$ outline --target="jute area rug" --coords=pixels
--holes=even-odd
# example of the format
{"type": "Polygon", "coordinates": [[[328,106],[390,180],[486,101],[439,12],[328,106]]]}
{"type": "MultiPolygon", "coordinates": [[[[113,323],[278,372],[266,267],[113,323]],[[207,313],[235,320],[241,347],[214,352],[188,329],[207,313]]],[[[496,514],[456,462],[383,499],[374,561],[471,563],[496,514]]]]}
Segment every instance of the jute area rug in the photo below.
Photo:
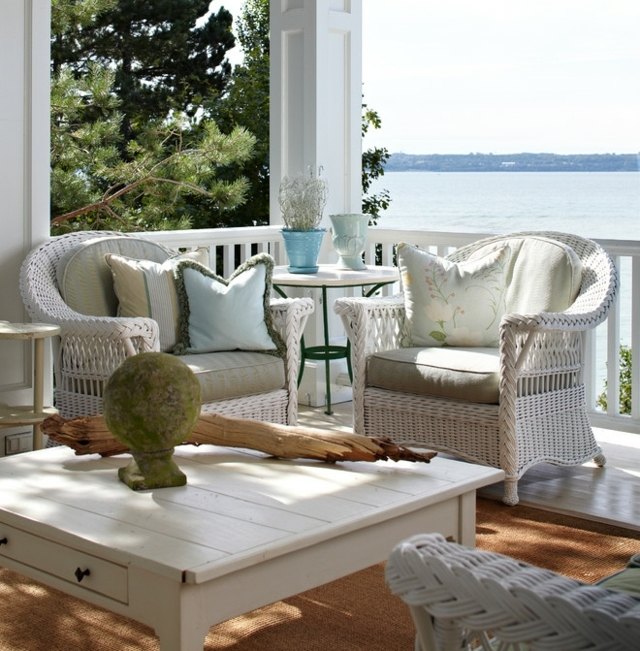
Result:
{"type": "MultiPolygon", "coordinates": [[[[412,651],[414,642],[412,621],[403,603],[388,592],[384,582],[383,565],[377,565],[332,583],[260,609],[211,628],[206,640],[204,650],[268,651],[412,651]]],[[[510,508],[489,499],[478,499],[477,544],[481,548],[508,554],[521,560],[554,570],[587,582],[592,582],[621,568],[632,554],[640,552],[640,536],[636,532],[520,506],[510,508]]],[[[87,604],[7,570],[0,568],[0,650],[5,651],[157,651],[158,643],[152,631],[143,625],[87,604]]]]}

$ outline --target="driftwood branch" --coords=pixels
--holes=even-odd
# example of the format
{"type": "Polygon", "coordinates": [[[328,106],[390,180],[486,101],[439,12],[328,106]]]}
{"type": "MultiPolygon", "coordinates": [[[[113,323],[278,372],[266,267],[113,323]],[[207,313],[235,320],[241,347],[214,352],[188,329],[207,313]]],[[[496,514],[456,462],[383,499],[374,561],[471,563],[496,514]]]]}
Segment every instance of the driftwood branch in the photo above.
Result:
{"type": "MultiPolygon", "coordinates": [[[[254,420],[233,418],[215,414],[201,414],[185,444],[208,444],[257,450],[278,458],[292,459],[297,458],[315,459],[328,462],[349,461],[404,460],[418,462],[429,462],[437,453],[430,451],[418,452],[394,443],[389,439],[368,437],[339,432],[331,432],[314,428],[281,425],[254,420]]],[[[109,432],[103,416],[96,416],[66,420],[58,416],[52,416],[43,422],[43,431],[53,440],[71,447],[78,455],[96,453],[107,456],[128,452],[128,448],[109,432]]]]}

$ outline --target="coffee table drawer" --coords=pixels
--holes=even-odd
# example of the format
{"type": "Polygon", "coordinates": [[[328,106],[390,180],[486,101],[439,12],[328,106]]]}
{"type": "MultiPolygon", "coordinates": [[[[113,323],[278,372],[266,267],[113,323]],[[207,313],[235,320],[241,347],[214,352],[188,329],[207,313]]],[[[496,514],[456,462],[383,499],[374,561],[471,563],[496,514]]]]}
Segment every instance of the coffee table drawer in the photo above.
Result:
{"type": "Polygon", "coordinates": [[[82,589],[98,593],[123,603],[128,602],[128,580],[126,567],[99,558],[31,534],[16,528],[0,523],[0,564],[3,557],[9,558],[80,587],[82,589]]]}

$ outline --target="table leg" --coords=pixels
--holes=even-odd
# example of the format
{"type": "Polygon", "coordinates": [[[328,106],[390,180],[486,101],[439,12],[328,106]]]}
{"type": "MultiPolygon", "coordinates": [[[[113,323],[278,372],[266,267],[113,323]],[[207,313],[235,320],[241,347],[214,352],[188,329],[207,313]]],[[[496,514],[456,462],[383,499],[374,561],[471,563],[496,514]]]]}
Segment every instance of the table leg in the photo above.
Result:
{"type": "Polygon", "coordinates": [[[187,622],[179,630],[173,629],[162,631],[158,634],[160,651],[202,651],[208,630],[204,631],[193,629],[187,622]]]}
{"type": "MultiPolygon", "coordinates": [[[[38,338],[34,340],[34,359],[33,382],[33,403],[34,413],[38,414],[42,412],[44,408],[43,398],[44,390],[43,386],[44,380],[44,339],[38,338]]],[[[33,450],[41,449],[43,446],[42,432],[40,422],[33,425],[33,450]]]]}
{"type": "Polygon", "coordinates": [[[152,627],[159,640],[159,651],[203,651],[205,639],[209,629],[216,621],[206,600],[203,587],[195,584],[180,583],[138,568],[131,568],[129,575],[129,600],[131,608],[127,615],[152,627]]]}
{"type": "MultiPolygon", "coordinates": [[[[325,350],[329,352],[329,338],[327,304],[327,289],[323,284],[322,288],[323,318],[324,342],[325,350]]],[[[331,401],[331,389],[330,385],[331,381],[330,374],[330,359],[328,355],[325,358],[325,371],[326,393],[326,409],[325,414],[332,415],[333,413],[331,401]]]]}
{"type": "Polygon", "coordinates": [[[476,491],[472,490],[460,495],[459,499],[460,507],[460,513],[458,527],[459,530],[457,542],[463,545],[471,547],[475,547],[476,531],[476,491]]]}

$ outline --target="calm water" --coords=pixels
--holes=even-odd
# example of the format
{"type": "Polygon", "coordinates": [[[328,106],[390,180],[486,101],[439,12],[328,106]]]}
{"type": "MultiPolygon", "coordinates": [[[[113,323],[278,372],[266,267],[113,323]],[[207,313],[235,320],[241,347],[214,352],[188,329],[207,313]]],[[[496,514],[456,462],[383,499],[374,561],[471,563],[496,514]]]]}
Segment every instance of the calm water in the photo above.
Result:
{"type": "Polygon", "coordinates": [[[374,184],[374,192],[384,187],[390,191],[392,201],[390,209],[384,213],[378,222],[381,227],[426,228],[435,230],[501,233],[520,230],[560,230],[592,238],[640,240],[640,172],[549,173],[526,172],[512,173],[476,173],[389,172],[374,184]]]}

